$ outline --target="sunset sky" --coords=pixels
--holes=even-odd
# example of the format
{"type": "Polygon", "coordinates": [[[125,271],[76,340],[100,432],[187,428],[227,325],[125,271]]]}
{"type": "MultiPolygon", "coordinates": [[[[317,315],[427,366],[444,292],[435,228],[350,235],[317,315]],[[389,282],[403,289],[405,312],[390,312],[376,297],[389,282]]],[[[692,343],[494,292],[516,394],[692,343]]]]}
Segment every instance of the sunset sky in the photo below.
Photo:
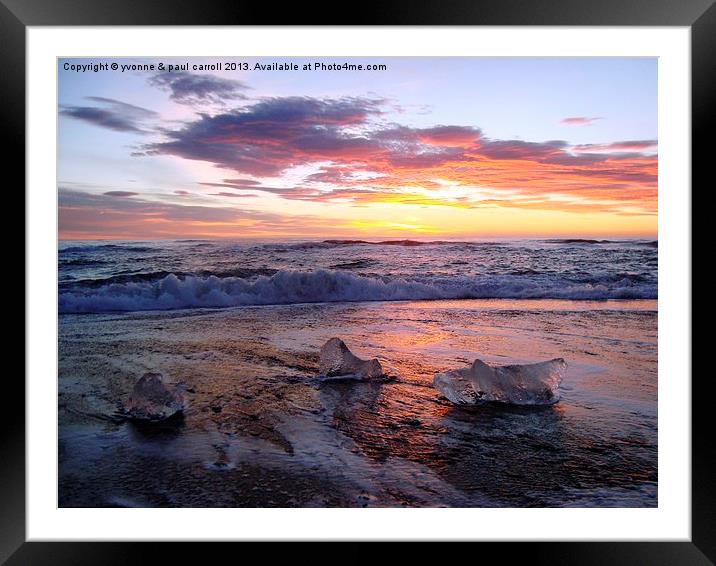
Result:
{"type": "Polygon", "coordinates": [[[59,225],[61,239],[270,238],[356,237],[467,238],[562,236],[657,236],[657,59],[624,58],[366,58],[336,59],[224,58],[219,61],[260,62],[386,64],[385,71],[343,71],[87,72],[64,70],[64,63],[214,63],[217,59],[58,60],[59,116],[58,163],[59,225]]]}

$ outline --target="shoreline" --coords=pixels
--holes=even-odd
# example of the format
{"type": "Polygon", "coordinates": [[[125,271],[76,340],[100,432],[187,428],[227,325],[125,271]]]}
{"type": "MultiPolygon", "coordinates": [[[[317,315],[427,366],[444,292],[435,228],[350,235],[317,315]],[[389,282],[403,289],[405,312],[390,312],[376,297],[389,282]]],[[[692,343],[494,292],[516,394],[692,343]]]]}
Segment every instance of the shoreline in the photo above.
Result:
{"type": "MultiPolygon", "coordinates": [[[[195,307],[135,310],[129,311],[122,310],[95,312],[58,312],[59,317],[73,316],[132,315],[132,314],[214,312],[272,308],[335,305],[419,305],[428,304],[464,306],[482,306],[486,308],[500,308],[498,303],[505,303],[512,308],[531,310],[542,310],[543,306],[564,307],[571,305],[590,306],[599,308],[583,308],[574,310],[633,310],[658,311],[658,299],[623,299],[619,298],[603,299],[559,299],[539,298],[535,299],[513,298],[426,299],[339,301],[323,301],[296,303],[281,303],[237,305],[222,307],[195,307]]],[[[554,310],[572,310],[564,308],[554,310]]]]}

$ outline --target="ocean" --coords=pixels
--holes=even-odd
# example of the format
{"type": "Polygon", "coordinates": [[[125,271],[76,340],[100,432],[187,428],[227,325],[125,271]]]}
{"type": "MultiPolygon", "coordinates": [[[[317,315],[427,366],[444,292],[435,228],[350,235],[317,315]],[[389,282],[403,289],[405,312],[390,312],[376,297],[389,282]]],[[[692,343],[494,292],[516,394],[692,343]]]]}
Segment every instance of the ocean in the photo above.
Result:
{"type": "Polygon", "coordinates": [[[653,507],[657,505],[657,329],[658,242],[651,240],[544,239],[499,241],[340,240],[263,242],[190,240],[153,242],[61,242],[59,248],[59,505],[65,507],[105,506],[176,507],[415,507],[653,507]],[[562,357],[568,363],[559,403],[538,408],[488,404],[468,408],[454,406],[431,386],[435,372],[468,366],[476,357],[493,364],[528,363],[562,357]],[[116,417],[139,375],[155,370],[185,388],[188,406],[181,422],[163,426],[141,425],[116,417]],[[337,335],[360,357],[378,357],[397,377],[386,382],[326,382],[317,378],[319,348],[337,335]]]}
{"type": "Polygon", "coordinates": [[[535,240],[477,242],[396,240],[390,241],[334,240],[280,243],[246,243],[187,240],[163,242],[63,242],[59,249],[59,308],[61,313],[162,310],[201,307],[222,307],[319,302],[348,302],[449,299],[657,299],[657,242],[652,240],[624,240],[549,239],[535,240]]]}

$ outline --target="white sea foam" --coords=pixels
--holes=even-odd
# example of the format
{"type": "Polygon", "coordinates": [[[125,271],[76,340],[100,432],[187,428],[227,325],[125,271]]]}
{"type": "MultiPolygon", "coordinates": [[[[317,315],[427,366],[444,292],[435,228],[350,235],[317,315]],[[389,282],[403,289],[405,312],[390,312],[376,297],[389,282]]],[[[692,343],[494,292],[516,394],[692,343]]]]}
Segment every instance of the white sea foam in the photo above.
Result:
{"type": "Polygon", "coordinates": [[[206,277],[167,275],[155,280],[112,282],[93,281],[91,285],[76,284],[62,288],[59,297],[59,309],[61,313],[74,313],[179,309],[184,308],[306,303],[487,298],[616,299],[654,299],[657,295],[656,285],[613,276],[576,281],[561,277],[475,276],[393,278],[361,276],[343,271],[322,270],[308,271],[281,270],[271,276],[260,276],[251,278],[210,276],[206,277]]]}

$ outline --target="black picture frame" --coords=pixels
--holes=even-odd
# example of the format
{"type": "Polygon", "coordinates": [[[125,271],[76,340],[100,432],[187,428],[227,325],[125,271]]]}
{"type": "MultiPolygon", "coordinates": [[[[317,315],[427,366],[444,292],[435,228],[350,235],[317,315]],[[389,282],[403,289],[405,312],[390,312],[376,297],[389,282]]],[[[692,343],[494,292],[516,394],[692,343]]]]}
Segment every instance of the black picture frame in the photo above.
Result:
{"type": "MultiPolygon", "coordinates": [[[[7,188],[25,186],[25,34],[27,26],[108,25],[446,25],[477,26],[486,25],[633,26],[687,26],[691,29],[692,67],[692,185],[706,182],[709,139],[714,121],[712,110],[716,95],[716,0],[546,0],[442,0],[387,0],[344,6],[250,3],[239,0],[123,0],[0,0],[0,109],[6,146],[5,164],[11,175],[7,188]]],[[[478,552],[483,560],[493,555],[501,561],[521,558],[532,563],[690,565],[716,563],[716,480],[710,456],[714,456],[711,413],[711,375],[692,378],[692,537],[690,542],[483,543],[478,552]]],[[[9,564],[127,564],[148,562],[156,554],[164,562],[190,558],[197,544],[133,543],[25,542],[25,430],[24,383],[11,371],[3,378],[4,409],[0,437],[0,561],[9,564]]],[[[214,550],[204,545],[199,549],[203,561],[211,560],[214,550]]],[[[692,187],[684,187],[684,194],[693,193],[692,187]]]]}

